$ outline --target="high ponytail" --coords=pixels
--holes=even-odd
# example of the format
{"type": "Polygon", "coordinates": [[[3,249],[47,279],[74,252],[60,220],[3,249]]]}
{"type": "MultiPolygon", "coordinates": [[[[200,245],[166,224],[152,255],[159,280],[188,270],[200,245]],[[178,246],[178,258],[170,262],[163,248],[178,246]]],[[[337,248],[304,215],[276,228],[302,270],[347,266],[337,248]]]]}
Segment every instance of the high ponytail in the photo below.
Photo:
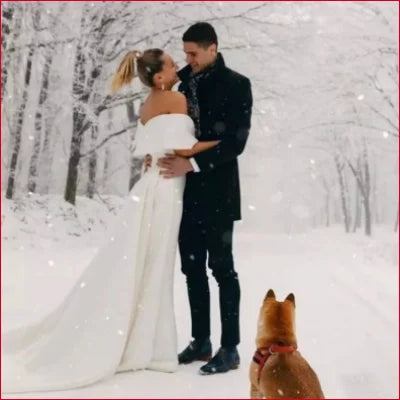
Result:
{"type": "Polygon", "coordinates": [[[112,84],[112,95],[116,92],[123,86],[130,83],[133,78],[137,76],[137,59],[141,54],[136,51],[129,51],[125,56],[119,66],[115,75],[114,76],[112,84]]]}

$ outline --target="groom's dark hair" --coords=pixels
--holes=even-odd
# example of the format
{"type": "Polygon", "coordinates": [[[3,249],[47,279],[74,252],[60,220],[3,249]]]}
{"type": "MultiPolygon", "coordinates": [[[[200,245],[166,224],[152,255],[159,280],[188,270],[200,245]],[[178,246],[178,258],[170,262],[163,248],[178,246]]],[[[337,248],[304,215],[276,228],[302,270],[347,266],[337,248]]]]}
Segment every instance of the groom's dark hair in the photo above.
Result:
{"type": "Polygon", "coordinates": [[[217,35],[212,25],[206,22],[198,22],[188,28],[183,35],[182,40],[185,42],[193,42],[197,43],[200,47],[208,48],[210,45],[215,44],[218,46],[218,40],[217,35]]]}

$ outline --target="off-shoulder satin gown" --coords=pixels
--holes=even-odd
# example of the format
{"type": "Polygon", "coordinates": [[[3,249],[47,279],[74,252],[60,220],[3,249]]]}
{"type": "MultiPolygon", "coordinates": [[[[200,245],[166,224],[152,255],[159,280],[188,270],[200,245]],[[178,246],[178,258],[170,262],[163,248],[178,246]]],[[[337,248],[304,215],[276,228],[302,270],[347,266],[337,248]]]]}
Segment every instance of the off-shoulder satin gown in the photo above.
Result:
{"type": "Polygon", "coordinates": [[[173,280],[185,177],[166,179],[160,175],[155,161],[166,152],[174,149],[191,148],[196,142],[193,121],[185,114],[164,114],[152,118],[144,126],[139,122],[134,153],[138,156],[149,154],[153,156],[152,166],[132,188],[122,208],[108,229],[103,243],[67,296],[50,314],[33,325],[26,326],[22,324],[11,331],[2,331],[2,390],[6,393],[70,389],[91,384],[121,371],[144,369],[172,372],[177,369],[177,339],[173,300],[173,280]]]}

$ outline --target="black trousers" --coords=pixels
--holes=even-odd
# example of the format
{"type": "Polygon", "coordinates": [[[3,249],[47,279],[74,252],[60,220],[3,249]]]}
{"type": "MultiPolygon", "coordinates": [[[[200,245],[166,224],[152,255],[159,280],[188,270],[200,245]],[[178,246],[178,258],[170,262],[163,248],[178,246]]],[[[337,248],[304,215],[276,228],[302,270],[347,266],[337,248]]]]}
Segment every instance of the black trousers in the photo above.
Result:
{"type": "Polygon", "coordinates": [[[232,251],[233,221],[211,221],[206,218],[184,211],[181,222],[179,237],[179,247],[183,272],[186,276],[187,287],[191,311],[192,329],[192,336],[196,339],[202,339],[210,336],[210,296],[206,264],[208,254],[208,265],[219,286],[220,319],[222,327],[221,346],[235,346],[240,342],[239,318],[240,289],[237,272],[235,272],[232,251]]]}

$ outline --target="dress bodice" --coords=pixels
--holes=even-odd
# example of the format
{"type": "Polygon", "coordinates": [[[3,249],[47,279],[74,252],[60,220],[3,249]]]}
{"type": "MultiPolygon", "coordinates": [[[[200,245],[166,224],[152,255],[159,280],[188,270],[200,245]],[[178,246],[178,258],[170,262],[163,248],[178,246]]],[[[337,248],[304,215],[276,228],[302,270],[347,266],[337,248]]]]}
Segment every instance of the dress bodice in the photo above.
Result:
{"type": "Polygon", "coordinates": [[[134,155],[139,157],[148,154],[161,154],[173,149],[191,149],[197,141],[194,134],[194,124],[191,118],[185,114],[174,114],[163,114],[153,117],[144,125],[139,121],[136,133],[134,155]]]}

